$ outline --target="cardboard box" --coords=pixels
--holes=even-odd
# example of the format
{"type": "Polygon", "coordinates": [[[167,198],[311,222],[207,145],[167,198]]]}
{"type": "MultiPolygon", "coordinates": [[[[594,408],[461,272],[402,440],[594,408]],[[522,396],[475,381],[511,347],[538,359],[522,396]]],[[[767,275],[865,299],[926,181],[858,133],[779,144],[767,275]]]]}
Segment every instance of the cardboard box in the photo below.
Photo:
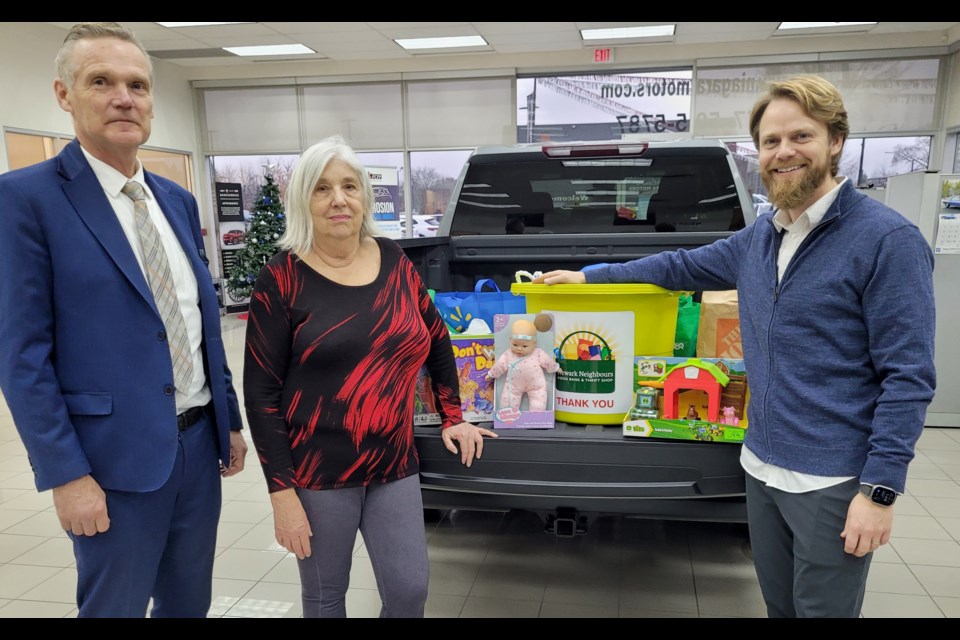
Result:
{"type": "Polygon", "coordinates": [[[635,392],[642,386],[654,387],[660,390],[656,409],[658,418],[647,416],[637,417],[628,412],[623,419],[623,436],[692,440],[728,443],[742,443],[748,423],[746,413],[750,396],[742,359],[720,358],[694,358],[649,356],[635,358],[635,392]]]}
{"type": "MultiPolygon", "coordinates": [[[[546,394],[544,410],[531,410],[529,393],[509,387],[511,380],[522,380],[526,367],[533,367],[535,372],[544,369],[537,364],[537,357],[545,357],[552,368],[556,369],[556,361],[553,354],[554,332],[553,327],[555,319],[551,314],[544,313],[532,314],[495,314],[494,319],[494,340],[496,356],[501,356],[506,353],[505,362],[513,362],[502,375],[491,381],[494,385],[494,406],[493,429],[555,429],[555,372],[543,370],[546,394]],[[532,336],[537,352],[531,353],[518,362],[510,355],[513,323],[518,320],[529,320],[537,334],[532,336]],[[505,402],[512,402],[515,406],[510,406],[505,402]]],[[[489,363],[491,368],[496,363],[497,357],[489,363]]],[[[528,371],[525,375],[533,375],[528,371]]]]}
{"type": "Polygon", "coordinates": [[[432,390],[432,381],[428,370],[425,366],[420,369],[417,380],[415,390],[415,399],[414,426],[421,426],[440,425],[441,421],[440,416],[436,408],[436,401],[435,396],[432,390]]]}
{"type": "Polygon", "coordinates": [[[623,436],[668,439],[691,440],[726,443],[742,443],[746,429],[738,427],[704,421],[648,419],[631,420],[628,414],[623,424],[623,436]]]}
{"type": "MultiPolygon", "coordinates": [[[[473,423],[492,421],[494,408],[493,400],[494,386],[493,381],[485,379],[486,372],[494,363],[494,338],[492,334],[482,335],[459,335],[451,335],[452,350],[458,371],[462,414],[465,421],[473,423]]],[[[429,373],[426,367],[422,367],[417,379],[415,401],[414,425],[441,425],[441,419],[436,407],[436,402],[429,373]]]]}
{"type": "Polygon", "coordinates": [[[494,381],[485,379],[486,373],[494,365],[494,335],[461,335],[451,335],[452,348],[457,365],[460,388],[461,408],[464,420],[472,423],[493,421],[494,417],[494,381]]]}

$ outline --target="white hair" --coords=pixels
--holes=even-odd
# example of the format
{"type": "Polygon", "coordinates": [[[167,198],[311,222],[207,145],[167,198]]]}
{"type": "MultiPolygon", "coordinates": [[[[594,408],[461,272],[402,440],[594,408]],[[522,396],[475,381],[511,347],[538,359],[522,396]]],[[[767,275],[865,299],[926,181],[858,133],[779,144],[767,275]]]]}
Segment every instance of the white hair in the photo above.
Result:
{"type": "Polygon", "coordinates": [[[367,171],[353,150],[340,135],[333,135],[315,144],[303,152],[294,168],[286,190],[285,207],[286,223],[285,232],[278,242],[280,248],[289,251],[302,258],[309,253],[313,243],[313,222],[310,205],[313,192],[318,181],[330,162],[336,159],[344,162],[354,171],[360,183],[364,210],[364,216],[360,232],[361,239],[378,234],[373,215],[374,193],[367,171]]]}

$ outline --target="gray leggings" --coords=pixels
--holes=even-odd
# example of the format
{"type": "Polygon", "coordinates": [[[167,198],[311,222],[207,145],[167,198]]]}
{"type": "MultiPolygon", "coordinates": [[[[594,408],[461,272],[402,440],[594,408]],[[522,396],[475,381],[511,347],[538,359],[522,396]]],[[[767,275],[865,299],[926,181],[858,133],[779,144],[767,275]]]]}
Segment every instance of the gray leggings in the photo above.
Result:
{"type": "Polygon", "coordinates": [[[296,489],[306,513],[312,530],[311,546],[312,556],[298,561],[301,579],[303,618],[346,618],[345,602],[357,530],[361,533],[374,571],[382,604],[380,617],[423,617],[429,579],[429,566],[419,477],[414,475],[397,481],[354,488],[319,490],[296,489]]]}

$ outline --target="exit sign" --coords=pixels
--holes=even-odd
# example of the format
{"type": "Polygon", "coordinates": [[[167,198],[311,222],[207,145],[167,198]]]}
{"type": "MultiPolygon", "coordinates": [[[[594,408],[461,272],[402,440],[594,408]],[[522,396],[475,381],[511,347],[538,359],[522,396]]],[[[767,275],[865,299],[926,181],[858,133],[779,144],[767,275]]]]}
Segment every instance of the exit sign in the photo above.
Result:
{"type": "Polygon", "coordinates": [[[611,62],[613,59],[612,52],[612,48],[603,48],[599,49],[594,49],[594,63],[600,63],[611,62]]]}

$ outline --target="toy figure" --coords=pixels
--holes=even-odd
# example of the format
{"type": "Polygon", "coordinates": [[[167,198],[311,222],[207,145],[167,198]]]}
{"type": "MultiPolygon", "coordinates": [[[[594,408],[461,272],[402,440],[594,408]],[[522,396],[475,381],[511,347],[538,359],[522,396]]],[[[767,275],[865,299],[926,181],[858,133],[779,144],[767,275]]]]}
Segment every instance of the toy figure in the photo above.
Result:
{"type": "Polygon", "coordinates": [[[629,412],[630,420],[653,419],[659,418],[660,415],[657,406],[658,394],[658,390],[654,388],[645,386],[641,386],[637,391],[635,395],[635,403],[629,412]]]}
{"type": "Polygon", "coordinates": [[[530,411],[545,411],[548,397],[545,371],[555,373],[560,369],[559,365],[537,346],[536,328],[532,321],[521,319],[511,324],[510,349],[501,354],[486,375],[489,380],[506,375],[501,395],[501,408],[509,407],[519,410],[523,394],[527,394],[530,411]]]}
{"type": "Polygon", "coordinates": [[[723,414],[719,421],[721,423],[735,426],[739,426],[739,419],[736,415],[735,408],[732,406],[727,406],[722,408],[722,412],[723,414]]]}
{"type": "Polygon", "coordinates": [[[691,420],[701,420],[695,406],[692,402],[689,406],[688,411],[686,415],[686,419],[691,420]]]}
{"type": "Polygon", "coordinates": [[[438,410],[436,404],[436,400],[432,388],[431,377],[422,371],[416,382],[416,398],[422,406],[422,410],[427,413],[436,413],[438,410]]]}
{"type": "Polygon", "coordinates": [[[493,399],[494,391],[494,386],[491,384],[482,389],[477,392],[475,406],[476,410],[482,413],[488,413],[492,414],[494,411],[494,403],[493,399]]]}
{"type": "Polygon", "coordinates": [[[472,365],[470,361],[466,361],[463,365],[459,373],[459,390],[461,401],[461,408],[465,411],[472,411],[475,407],[475,396],[479,389],[479,383],[470,376],[472,365]]]}

